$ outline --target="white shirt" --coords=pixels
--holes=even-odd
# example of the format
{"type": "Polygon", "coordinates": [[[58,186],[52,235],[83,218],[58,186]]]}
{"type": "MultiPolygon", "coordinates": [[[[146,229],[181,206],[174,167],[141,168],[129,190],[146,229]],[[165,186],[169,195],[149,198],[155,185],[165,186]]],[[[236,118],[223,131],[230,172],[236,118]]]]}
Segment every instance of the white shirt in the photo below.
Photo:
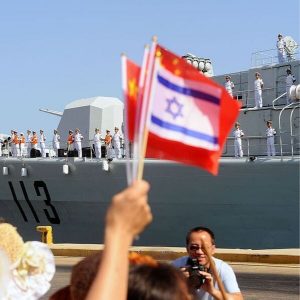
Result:
{"type": "Polygon", "coordinates": [[[101,142],[102,137],[100,133],[96,133],[94,136],[94,142],[97,143],[101,142]]]}
{"type": "Polygon", "coordinates": [[[28,134],[30,135],[27,135],[27,140],[26,138],[27,142],[27,143],[31,143],[32,134],[28,134]]]}
{"type": "Polygon", "coordinates": [[[41,134],[40,137],[40,142],[43,143],[46,141],[45,135],[43,134],[41,134]]]}
{"type": "Polygon", "coordinates": [[[277,47],[278,51],[283,52],[281,53],[285,52],[285,43],[283,39],[279,40],[277,42],[277,47]]]}
{"type": "Polygon", "coordinates": [[[294,76],[295,75],[289,74],[286,78],[286,86],[287,86],[291,87],[296,80],[294,76]]]}
{"type": "Polygon", "coordinates": [[[225,84],[225,89],[226,89],[228,93],[232,95],[232,90],[234,87],[234,83],[233,82],[229,80],[230,81],[226,81],[225,84]]]}
{"type": "Polygon", "coordinates": [[[118,132],[114,134],[112,140],[114,144],[119,144],[120,143],[120,139],[122,139],[122,135],[118,132]]]}
{"type": "Polygon", "coordinates": [[[263,83],[263,81],[260,77],[258,80],[257,78],[254,82],[254,89],[257,91],[261,91],[263,83]]]}
{"type": "Polygon", "coordinates": [[[76,133],[74,136],[74,142],[76,142],[77,143],[82,141],[83,137],[80,133],[76,133]]]}
{"type": "Polygon", "coordinates": [[[58,134],[54,134],[53,137],[53,143],[58,143],[60,140],[60,136],[58,134]]]}
{"type": "Polygon", "coordinates": [[[272,136],[276,135],[276,133],[275,128],[274,130],[271,126],[270,128],[267,128],[266,131],[266,136],[269,137],[274,137],[272,136]]]}
{"type": "Polygon", "coordinates": [[[238,139],[244,136],[244,134],[242,130],[241,129],[237,129],[235,130],[234,130],[233,134],[235,139],[238,139]]]}

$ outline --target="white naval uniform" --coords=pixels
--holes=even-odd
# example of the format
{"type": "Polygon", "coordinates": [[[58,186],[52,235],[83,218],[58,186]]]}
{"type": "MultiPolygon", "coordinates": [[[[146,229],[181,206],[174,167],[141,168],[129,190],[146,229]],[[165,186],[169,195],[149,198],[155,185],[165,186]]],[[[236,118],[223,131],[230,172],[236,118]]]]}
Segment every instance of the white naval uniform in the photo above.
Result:
{"type": "Polygon", "coordinates": [[[101,143],[102,137],[100,133],[96,133],[94,136],[94,141],[93,139],[94,143],[95,151],[96,158],[101,159],[101,143]]]}
{"type": "Polygon", "coordinates": [[[2,155],[2,147],[3,143],[2,145],[2,140],[0,138],[0,158],[2,155]]]}
{"type": "Polygon", "coordinates": [[[280,63],[284,63],[286,60],[286,56],[285,43],[283,39],[279,40],[278,40],[276,45],[277,47],[278,53],[277,51],[278,55],[278,62],[280,63]]]}
{"type": "Polygon", "coordinates": [[[115,156],[117,159],[121,158],[121,143],[122,135],[118,132],[114,134],[112,138],[112,145],[114,149],[115,155],[115,156]]]}
{"type": "Polygon", "coordinates": [[[235,131],[234,129],[233,135],[235,139],[234,142],[235,156],[236,158],[240,157],[244,157],[243,156],[242,144],[241,137],[245,135],[244,134],[242,130],[238,129],[236,129],[235,131]]]}
{"type": "Polygon", "coordinates": [[[259,78],[254,81],[254,88],[255,104],[255,108],[261,108],[262,106],[262,88],[263,82],[261,78],[259,78]]]}
{"type": "Polygon", "coordinates": [[[46,153],[45,148],[46,148],[45,143],[46,139],[44,134],[40,134],[40,143],[41,153],[42,157],[46,157],[46,153]]]}
{"type": "Polygon", "coordinates": [[[22,143],[22,141],[20,138],[20,156],[25,157],[27,153],[27,151],[25,143],[22,143]]]}
{"type": "Polygon", "coordinates": [[[232,96],[233,96],[233,92],[234,84],[233,82],[229,80],[230,81],[226,81],[225,84],[225,88],[228,93],[232,96]]]}
{"type": "Polygon", "coordinates": [[[81,142],[83,138],[83,137],[80,133],[76,133],[74,136],[74,147],[78,152],[78,157],[81,158],[82,158],[82,147],[81,142]]]}
{"type": "Polygon", "coordinates": [[[26,145],[27,151],[26,149],[27,155],[27,157],[30,157],[31,146],[31,142],[32,134],[28,134],[30,135],[27,135],[26,141],[26,145]]]}
{"type": "Polygon", "coordinates": [[[60,137],[57,133],[53,135],[52,143],[54,151],[55,151],[56,155],[57,158],[58,156],[58,149],[60,149],[60,137]]]}
{"type": "Polygon", "coordinates": [[[275,150],[274,141],[274,137],[276,134],[276,130],[271,127],[266,129],[267,143],[267,155],[270,156],[275,156],[275,150]]]}
{"type": "Polygon", "coordinates": [[[286,81],[286,103],[289,104],[293,101],[290,98],[290,93],[289,95],[290,89],[291,87],[296,80],[294,76],[295,75],[289,74],[288,76],[287,74],[286,81]]]}

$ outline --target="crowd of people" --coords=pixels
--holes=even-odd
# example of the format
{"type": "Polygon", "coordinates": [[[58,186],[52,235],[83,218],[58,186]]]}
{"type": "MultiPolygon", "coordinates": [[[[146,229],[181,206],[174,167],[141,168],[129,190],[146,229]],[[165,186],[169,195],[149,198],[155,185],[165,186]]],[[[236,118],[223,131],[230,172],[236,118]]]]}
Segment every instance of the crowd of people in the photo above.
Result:
{"type": "MultiPolygon", "coordinates": [[[[151,208],[148,203],[148,193],[151,186],[146,182],[141,180],[135,182],[129,187],[114,196],[106,214],[104,236],[104,248],[102,253],[97,253],[84,259],[73,267],[71,278],[69,285],[55,292],[49,299],[54,300],[84,300],[105,300],[110,299],[127,300],[178,300],[243,299],[235,274],[231,267],[223,261],[213,257],[216,249],[215,236],[211,229],[199,226],[192,229],[186,235],[186,246],[187,256],[178,259],[170,264],[159,262],[148,256],[142,256],[136,253],[129,253],[129,248],[137,235],[141,233],[152,220],[151,208]]],[[[0,224],[0,264],[2,272],[0,278],[0,293],[1,299],[38,299],[46,293],[50,286],[50,282],[54,275],[55,265],[53,255],[46,245],[38,242],[24,242],[14,227],[2,220],[0,224]]]]}
{"type": "MultiPolygon", "coordinates": [[[[27,130],[26,138],[23,132],[18,133],[18,130],[11,130],[11,135],[5,140],[0,140],[0,156],[2,156],[2,147],[8,150],[8,155],[10,151],[13,157],[34,157],[39,156],[35,153],[39,150],[42,157],[46,157],[47,155],[46,138],[43,130],[41,129],[38,136],[36,131],[27,130]]],[[[103,138],[98,127],[95,129],[95,133],[93,139],[93,151],[96,158],[101,159],[102,155],[101,148],[104,143],[106,150],[105,152],[108,159],[113,157],[118,159],[122,158],[121,148],[123,145],[123,137],[119,130],[119,128],[115,127],[114,134],[110,134],[110,130],[106,130],[106,134],[103,138]]],[[[66,143],[68,152],[76,150],[78,157],[82,159],[82,141],[84,138],[77,127],[74,132],[70,129],[66,143]]],[[[59,157],[59,150],[61,147],[61,139],[57,130],[54,130],[52,140],[52,148],[54,152],[53,156],[59,157]]]]}

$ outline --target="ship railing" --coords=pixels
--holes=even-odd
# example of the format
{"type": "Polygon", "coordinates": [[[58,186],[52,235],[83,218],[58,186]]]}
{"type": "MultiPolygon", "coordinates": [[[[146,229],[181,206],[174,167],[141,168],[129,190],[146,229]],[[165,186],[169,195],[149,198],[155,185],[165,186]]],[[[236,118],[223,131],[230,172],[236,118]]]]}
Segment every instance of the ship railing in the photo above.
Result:
{"type": "MultiPolygon", "coordinates": [[[[244,156],[248,157],[255,156],[266,156],[267,154],[267,137],[265,136],[243,136],[242,139],[242,147],[244,154],[244,156]],[[245,144],[246,141],[246,145],[245,144]],[[246,150],[245,149],[246,146],[246,150]]],[[[222,156],[227,157],[234,157],[234,147],[235,149],[234,142],[235,138],[233,137],[228,137],[225,144],[223,151],[222,156]]],[[[282,142],[279,138],[279,144],[278,141],[277,143],[278,139],[275,135],[275,143],[274,142],[275,149],[281,149],[282,146],[289,146],[289,144],[282,144],[282,142]]],[[[280,151],[280,155],[282,158],[284,154],[290,154],[288,152],[284,153],[280,151]]],[[[276,151],[276,153],[279,153],[279,151],[276,151]]]]}
{"type": "MultiPolygon", "coordinates": [[[[250,108],[255,106],[255,98],[253,97],[249,97],[249,94],[252,93],[254,94],[255,90],[253,89],[247,89],[245,90],[240,90],[234,91],[233,96],[235,98],[242,101],[242,108],[250,108]]],[[[263,91],[262,97],[268,97],[268,95],[266,94],[272,93],[276,89],[273,87],[271,88],[263,88],[262,93],[263,91]]],[[[282,98],[282,95],[281,96],[282,98]]]]}
{"type": "Polygon", "coordinates": [[[280,95],[280,96],[276,98],[272,101],[273,109],[277,110],[279,109],[275,107],[275,104],[278,100],[287,95],[287,92],[284,92],[284,93],[280,95]]]}
{"type": "MultiPolygon", "coordinates": [[[[269,49],[255,52],[251,54],[251,67],[254,68],[260,67],[262,66],[278,64],[279,63],[278,59],[278,55],[277,48],[271,48],[273,49],[269,49]]],[[[290,54],[291,53],[287,53],[285,60],[285,62],[290,62],[299,59],[299,50],[297,49],[294,53],[290,54]]]]}

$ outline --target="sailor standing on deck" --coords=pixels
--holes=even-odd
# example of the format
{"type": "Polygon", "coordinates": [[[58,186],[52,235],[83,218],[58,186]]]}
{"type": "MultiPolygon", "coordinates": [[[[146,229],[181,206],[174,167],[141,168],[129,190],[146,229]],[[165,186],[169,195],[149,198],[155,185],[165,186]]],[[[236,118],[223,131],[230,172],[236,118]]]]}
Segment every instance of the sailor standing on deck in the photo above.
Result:
{"type": "Polygon", "coordinates": [[[274,135],[275,137],[276,133],[276,132],[274,128],[272,128],[272,121],[267,121],[266,138],[267,136],[267,153],[268,157],[273,156],[275,156],[274,135]]]}
{"type": "Polygon", "coordinates": [[[293,101],[291,100],[290,96],[290,89],[292,85],[296,82],[296,79],[294,75],[293,76],[290,69],[287,69],[286,72],[287,72],[286,83],[286,103],[289,104],[293,101]]]}
{"type": "Polygon", "coordinates": [[[44,134],[44,131],[42,130],[40,130],[40,143],[41,153],[42,157],[46,157],[45,144],[46,138],[44,134]]]}
{"type": "Polygon", "coordinates": [[[94,140],[95,154],[97,159],[101,159],[101,145],[102,137],[100,131],[99,127],[98,129],[97,127],[95,130],[94,140]]]}
{"type": "Polygon", "coordinates": [[[254,109],[261,108],[262,106],[262,89],[264,84],[262,79],[260,73],[256,72],[255,75],[254,87],[255,105],[254,109]]]}
{"type": "Polygon", "coordinates": [[[121,158],[121,146],[122,136],[119,131],[119,128],[115,127],[115,132],[112,138],[112,145],[114,149],[115,155],[116,158],[119,159],[121,158]]]}
{"type": "Polygon", "coordinates": [[[280,63],[284,63],[286,60],[286,44],[283,39],[283,36],[280,34],[278,34],[278,39],[276,45],[278,53],[278,62],[280,63]]]}
{"type": "Polygon", "coordinates": [[[31,130],[27,130],[26,144],[27,150],[27,157],[30,157],[31,145],[31,139],[32,137],[31,130]]]}
{"type": "Polygon", "coordinates": [[[78,152],[78,157],[81,158],[82,158],[82,148],[81,141],[83,140],[83,136],[80,134],[80,130],[77,128],[75,129],[74,140],[74,147],[78,152]]]}
{"type": "Polygon", "coordinates": [[[225,78],[226,82],[225,83],[225,88],[228,93],[232,96],[233,96],[234,83],[231,81],[231,77],[227,75],[225,78]]]}
{"type": "Polygon", "coordinates": [[[19,157],[20,155],[20,144],[19,146],[20,142],[18,134],[17,136],[17,131],[14,131],[12,137],[12,156],[15,157],[19,157]]]}
{"type": "Polygon", "coordinates": [[[25,145],[26,141],[24,134],[21,131],[20,136],[19,142],[20,152],[20,156],[25,157],[27,153],[27,150],[25,145]]]}
{"type": "Polygon", "coordinates": [[[58,150],[60,147],[60,137],[57,130],[54,130],[53,141],[52,139],[53,148],[56,154],[56,157],[58,157],[58,150]]]}
{"type": "Polygon", "coordinates": [[[110,133],[110,130],[106,130],[106,134],[104,142],[105,142],[106,152],[106,157],[107,159],[111,159],[113,158],[112,151],[112,137],[110,133]]]}
{"type": "Polygon", "coordinates": [[[36,153],[38,141],[38,139],[37,135],[35,131],[33,131],[33,134],[31,138],[31,152],[33,155],[33,157],[36,157],[36,153]]]}
{"type": "Polygon", "coordinates": [[[243,131],[240,129],[240,125],[237,121],[235,124],[235,129],[233,133],[235,140],[234,139],[235,156],[236,158],[240,157],[242,158],[243,156],[242,143],[241,139],[244,135],[243,131]]]}

